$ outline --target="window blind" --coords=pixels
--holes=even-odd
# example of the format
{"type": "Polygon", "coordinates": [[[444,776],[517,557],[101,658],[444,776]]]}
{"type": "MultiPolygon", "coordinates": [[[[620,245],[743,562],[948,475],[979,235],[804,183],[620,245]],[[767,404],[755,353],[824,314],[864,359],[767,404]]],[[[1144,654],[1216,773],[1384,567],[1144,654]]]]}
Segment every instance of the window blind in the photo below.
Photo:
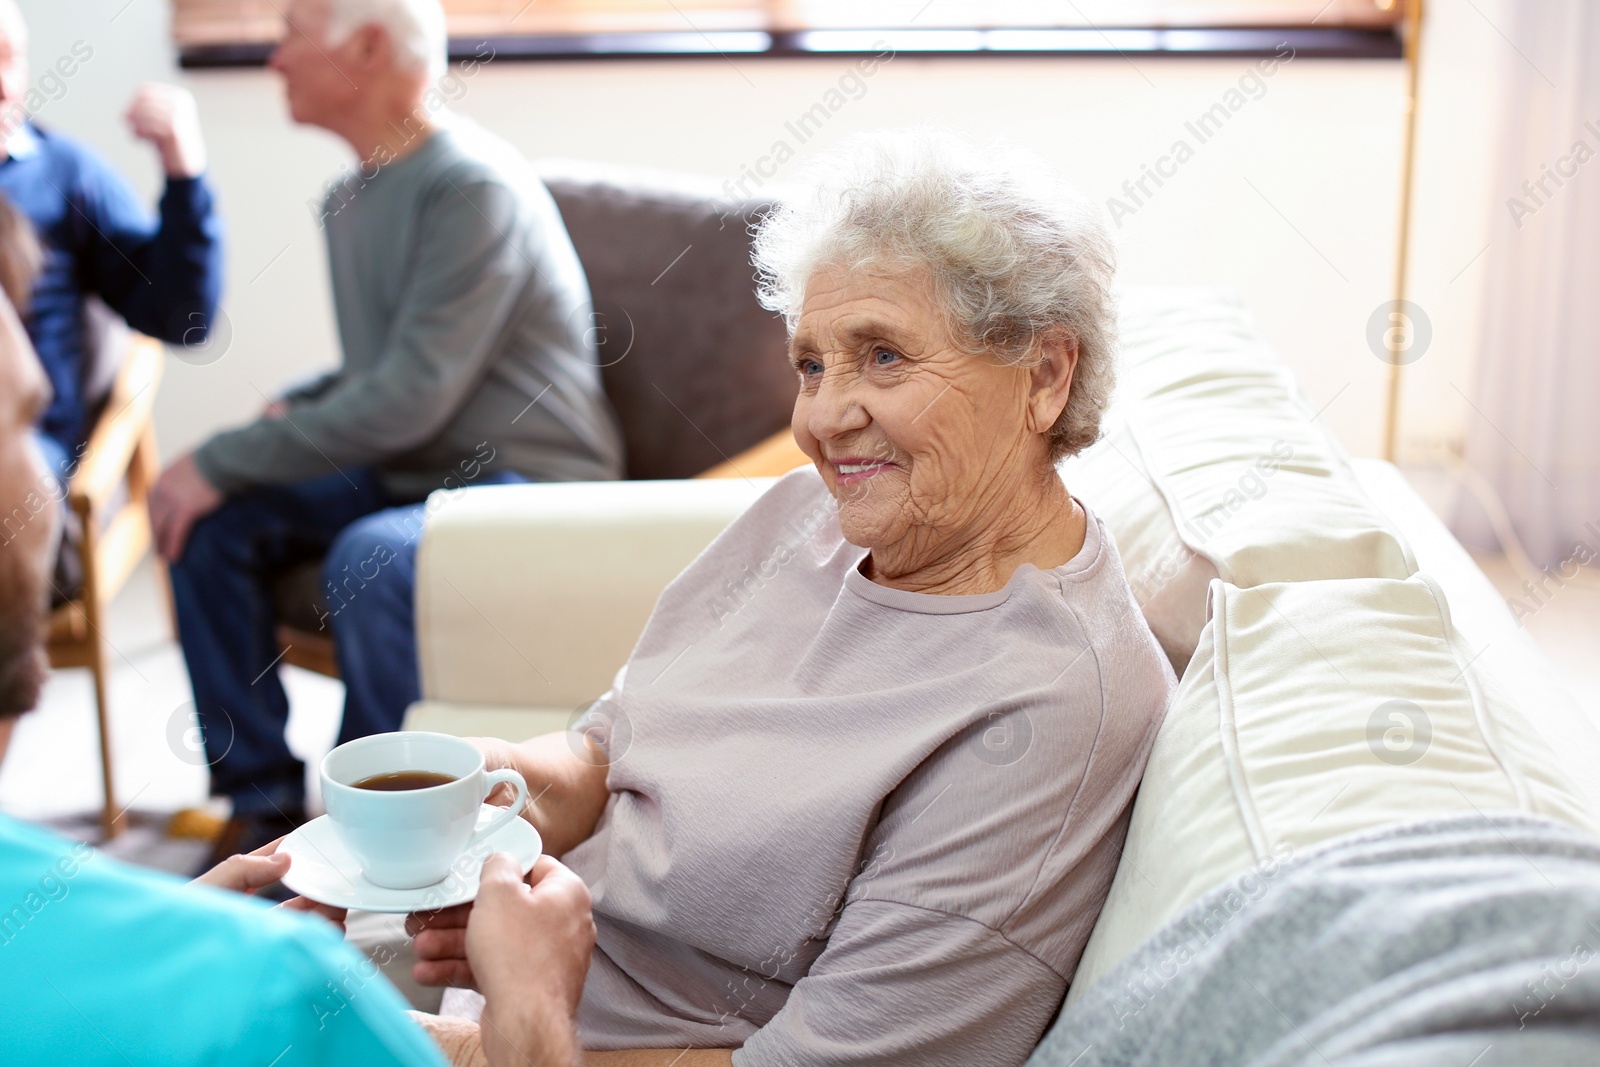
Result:
{"type": "MultiPolygon", "coordinates": [[[[1076,0],[876,0],[641,0],[443,0],[451,36],[458,39],[539,36],[758,31],[779,34],[831,29],[1174,28],[1276,27],[1371,29],[1390,28],[1401,19],[1400,0],[1076,0]]],[[[179,48],[270,43],[281,37],[288,0],[173,0],[173,30],[179,48]]]]}

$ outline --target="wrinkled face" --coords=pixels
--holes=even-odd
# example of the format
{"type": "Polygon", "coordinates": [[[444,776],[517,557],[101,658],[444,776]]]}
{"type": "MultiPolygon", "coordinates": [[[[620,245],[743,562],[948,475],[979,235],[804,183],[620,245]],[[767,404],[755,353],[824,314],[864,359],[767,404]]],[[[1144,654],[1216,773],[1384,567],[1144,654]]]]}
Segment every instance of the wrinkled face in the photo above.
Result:
{"type": "Polygon", "coordinates": [[[1043,438],[1026,428],[1031,376],[1026,368],[960,350],[948,333],[928,279],[920,274],[880,275],[826,268],[808,278],[803,307],[789,350],[801,382],[791,424],[795,439],[816,466],[838,502],[844,535],[851,543],[876,550],[896,548],[935,551],[940,543],[974,533],[986,517],[1004,512],[1004,495],[1017,489],[1019,472],[1036,470],[1047,449],[1043,438]]]}
{"type": "Polygon", "coordinates": [[[327,0],[294,0],[283,9],[286,17],[285,35],[271,55],[268,65],[282,76],[290,114],[296,122],[328,127],[352,107],[359,92],[357,54],[362,46],[360,33],[352,34],[336,48],[327,41],[329,14],[327,0]]]}
{"type": "Polygon", "coordinates": [[[48,477],[30,431],[48,399],[48,384],[21,324],[6,298],[0,295],[0,717],[19,714],[34,707],[46,672],[43,645],[49,573],[57,540],[58,515],[53,481],[48,477]]]}

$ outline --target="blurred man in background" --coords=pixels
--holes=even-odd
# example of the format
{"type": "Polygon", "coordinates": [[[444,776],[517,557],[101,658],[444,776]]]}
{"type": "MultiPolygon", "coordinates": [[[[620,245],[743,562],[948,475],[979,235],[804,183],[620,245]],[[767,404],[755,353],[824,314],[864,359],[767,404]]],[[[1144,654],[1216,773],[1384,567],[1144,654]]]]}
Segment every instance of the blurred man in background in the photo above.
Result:
{"type": "Polygon", "coordinates": [[[304,820],[304,767],[286,745],[287,698],[277,676],[272,580],[292,564],[325,556],[323,621],[333,630],[346,700],[339,742],[395,728],[419,692],[413,607],[415,554],[426,495],[435,489],[502,481],[610,480],[621,475],[622,443],[602,387],[589,327],[591,303],[584,273],[550,194],[512,146],[428,103],[447,58],[444,18],[437,0],[297,0],[285,5],[287,33],[272,57],[295,121],[327,129],[350,145],[358,164],[330,189],[323,214],[342,352],[340,367],[285,394],[248,426],[218,434],[164,471],[151,496],[158,549],[171,562],[180,637],[212,766],[212,789],[232,798],[233,816],[218,837],[212,861],[279,836],[304,820]]]}

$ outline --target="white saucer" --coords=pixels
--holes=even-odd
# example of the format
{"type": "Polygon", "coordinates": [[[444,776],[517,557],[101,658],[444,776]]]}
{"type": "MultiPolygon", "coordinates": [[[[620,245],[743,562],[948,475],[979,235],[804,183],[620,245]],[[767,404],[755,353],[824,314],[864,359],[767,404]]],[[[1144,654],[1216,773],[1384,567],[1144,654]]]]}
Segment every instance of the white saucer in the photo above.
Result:
{"type": "MultiPolygon", "coordinates": [[[[472,901],[477,894],[482,863],[492,851],[507,852],[516,858],[524,873],[530,870],[542,852],[540,833],[523,818],[513,819],[476,847],[463,852],[444,879],[430,886],[404,890],[383,888],[370,883],[362,874],[358,865],[326,814],[296,829],[281,842],[278,851],[292,856],[291,867],[282,880],[288,889],[313,901],[337,907],[372,912],[403,913],[434,910],[472,901]]],[[[481,826],[505,809],[484,804],[477,825],[481,826]]]]}

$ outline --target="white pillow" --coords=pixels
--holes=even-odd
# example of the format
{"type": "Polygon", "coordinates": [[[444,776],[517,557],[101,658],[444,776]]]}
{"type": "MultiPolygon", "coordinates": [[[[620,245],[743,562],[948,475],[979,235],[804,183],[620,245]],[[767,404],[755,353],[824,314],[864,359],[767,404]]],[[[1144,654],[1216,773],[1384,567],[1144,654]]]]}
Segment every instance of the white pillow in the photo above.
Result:
{"type": "Polygon", "coordinates": [[[1405,578],[1416,570],[1408,546],[1361,488],[1340,445],[1321,425],[1292,377],[1235,297],[1216,289],[1130,289],[1121,295],[1122,376],[1102,441],[1059,467],[1065,484],[1101,516],[1114,535],[1138,603],[1176,670],[1183,673],[1205,620],[1205,588],[1217,576],[1236,586],[1350,577],[1405,578]]]}
{"type": "Polygon", "coordinates": [[[1597,823],[1581,792],[1559,771],[1553,754],[1522,712],[1512,689],[1474,663],[1451,622],[1442,592],[1421,573],[1407,580],[1355,579],[1269,584],[1245,590],[1219,581],[1211,586],[1211,618],[1152,749],[1117,875],[1073,981],[1069,1003],[1204,891],[1256,868],[1268,880],[1283,860],[1333,838],[1390,823],[1447,814],[1513,811],[1543,816],[1594,831],[1597,823]]]}

